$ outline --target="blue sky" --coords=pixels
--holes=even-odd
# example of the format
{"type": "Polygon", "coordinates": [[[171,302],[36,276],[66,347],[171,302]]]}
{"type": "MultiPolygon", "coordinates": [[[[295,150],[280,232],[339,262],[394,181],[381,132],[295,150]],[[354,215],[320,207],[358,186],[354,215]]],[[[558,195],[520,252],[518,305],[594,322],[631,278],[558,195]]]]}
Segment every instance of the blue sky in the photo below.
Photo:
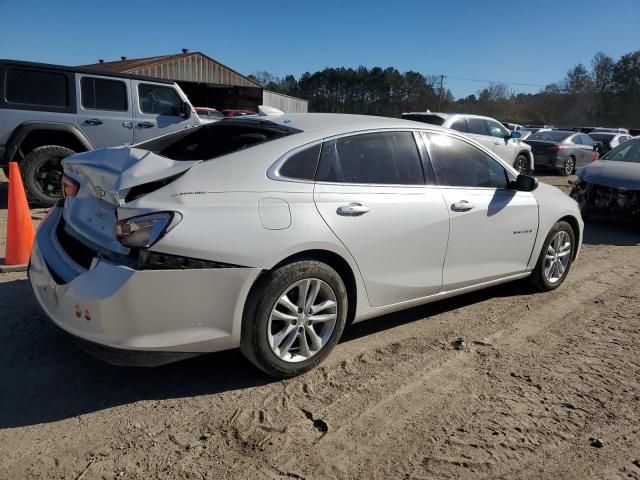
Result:
{"type": "Polygon", "coordinates": [[[515,91],[538,91],[538,86],[562,79],[568,68],[580,62],[587,65],[598,50],[615,57],[640,48],[640,0],[618,0],[611,2],[592,0],[530,0],[526,2],[451,0],[429,1],[277,1],[140,1],[20,1],[2,0],[0,26],[0,57],[72,65],[92,63],[99,59],[116,60],[123,55],[131,58],[177,53],[183,48],[201,51],[244,74],[265,70],[279,76],[314,71],[329,66],[396,66],[400,71],[415,70],[425,74],[449,75],[446,84],[457,97],[474,93],[486,85],[453,77],[532,84],[528,86],[511,85],[515,91]]]}

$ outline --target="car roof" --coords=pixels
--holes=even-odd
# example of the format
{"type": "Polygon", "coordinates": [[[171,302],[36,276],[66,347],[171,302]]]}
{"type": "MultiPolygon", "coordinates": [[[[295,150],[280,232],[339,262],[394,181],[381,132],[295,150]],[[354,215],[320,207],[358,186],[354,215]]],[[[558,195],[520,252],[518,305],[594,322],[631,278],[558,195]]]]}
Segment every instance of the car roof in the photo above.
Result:
{"type": "Polygon", "coordinates": [[[322,133],[328,135],[337,135],[354,131],[384,128],[406,128],[433,129],[445,131],[450,130],[444,128],[415,121],[386,117],[346,114],[318,113],[292,113],[290,114],[243,117],[239,117],[225,120],[229,122],[269,122],[306,132],[314,132],[323,131],[322,133]]]}
{"type": "Polygon", "coordinates": [[[471,114],[463,113],[453,113],[431,112],[407,112],[402,115],[413,115],[420,116],[418,115],[431,116],[438,116],[446,120],[456,116],[463,117],[476,118],[487,119],[497,121],[497,120],[491,117],[480,115],[471,114]]]}

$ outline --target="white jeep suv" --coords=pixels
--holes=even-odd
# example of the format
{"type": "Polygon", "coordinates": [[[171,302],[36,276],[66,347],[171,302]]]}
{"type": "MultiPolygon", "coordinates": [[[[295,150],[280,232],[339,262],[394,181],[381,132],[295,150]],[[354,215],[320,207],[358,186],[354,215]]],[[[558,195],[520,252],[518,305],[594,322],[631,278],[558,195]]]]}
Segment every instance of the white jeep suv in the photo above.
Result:
{"type": "Polygon", "coordinates": [[[493,151],[505,161],[514,166],[519,172],[524,174],[532,172],[534,168],[534,161],[530,146],[520,140],[520,132],[507,130],[502,124],[493,118],[467,114],[459,114],[437,113],[428,111],[406,113],[402,114],[403,119],[422,122],[453,129],[468,135],[488,149],[493,151]]]}

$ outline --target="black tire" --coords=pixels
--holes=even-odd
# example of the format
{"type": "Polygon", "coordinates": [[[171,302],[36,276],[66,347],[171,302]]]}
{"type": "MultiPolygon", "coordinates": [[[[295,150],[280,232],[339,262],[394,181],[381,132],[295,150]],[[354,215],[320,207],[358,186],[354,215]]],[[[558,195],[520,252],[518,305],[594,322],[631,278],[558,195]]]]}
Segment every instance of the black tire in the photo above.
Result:
{"type": "Polygon", "coordinates": [[[346,324],[348,305],[348,295],[343,282],[338,273],[326,264],[316,261],[299,261],[279,268],[264,275],[252,292],[245,307],[242,321],[241,352],[257,367],[273,377],[288,378],[301,374],[314,368],[326,358],[339,340],[346,324]],[[322,280],[330,287],[335,295],[337,305],[335,326],[325,345],[311,357],[297,363],[288,362],[279,358],[269,345],[268,334],[269,319],[273,308],[280,297],[290,286],[301,280],[312,278],[322,280]]]}
{"type": "Polygon", "coordinates": [[[57,202],[62,196],[61,186],[62,172],[61,160],[77,152],[65,147],[53,145],[48,145],[36,148],[27,154],[26,156],[20,163],[21,172],[28,201],[33,204],[37,205],[50,206],[57,202]]]}
{"type": "Polygon", "coordinates": [[[529,160],[526,155],[522,154],[519,154],[513,164],[514,168],[521,174],[526,175],[530,173],[529,162],[529,160]]]}
{"type": "Polygon", "coordinates": [[[562,167],[558,169],[558,173],[562,176],[569,176],[575,172],[576,166],[576,161],[574,157],[570,156],[565,159],[565,160],[562,167]]]}
{"type": "Polygon", "coordinates": [[[551,229],[544,242],[535,268],[532,273],[530,280],[534,288],[540,291],[549,291],[554,290],[560,286],[566,278],[570,270],[575,253],[576,245],[575,234],[570,224],[564,221],[558,221],[551,229]],[[560,231],[565,232],[569,237],[571,244],[568,263],[561,277],[556,282],[550,282],[546,277],[544,271],[546,254],[552,241],[560,231]]]}

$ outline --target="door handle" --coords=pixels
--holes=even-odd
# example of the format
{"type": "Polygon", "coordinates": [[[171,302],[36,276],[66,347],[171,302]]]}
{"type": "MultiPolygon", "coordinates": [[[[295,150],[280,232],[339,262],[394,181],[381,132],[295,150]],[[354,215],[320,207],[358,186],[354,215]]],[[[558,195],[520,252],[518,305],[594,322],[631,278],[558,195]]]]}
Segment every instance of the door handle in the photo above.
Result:
{"type": "Polygon", "coordinates": [[[465,200],[462,200],[458,202],[451,205],[451,209],[452,211],[463,212],[468,211],[476,207],[475,206],[475,205],[465,200]]]}
{"type": "Polygon", "coordinates": [[[103,121],[99,119],[87,119],[86,121],[85,119],[85,124],[88,125],[95,126],[103,124],[103,121]]]}
{"type": "Polygon", "coordinates": [[[121,122],[123,127],[131,129],[133,126],[132,122],[130,121],[121,122]]]}
{"type": "Polygon", "coordinates": [[[369,208],[359,203],[354,202],[348,205],[339,207],[336,212],[338,215],[345,216],[360,216],[368,212],[369,208]]]}
{"type": "Polygon", "coordinates": [[[498,146],[502,144],[500,141],[496,141],[495,140],[494,145],[498,146]]]}
{"type": "Polygon", "coordinates": [[[155,126],[154,123],[150,122],[140,122],[136,125],[140,128],[146,129],[148,128],[152,128],[155,126]]]}

